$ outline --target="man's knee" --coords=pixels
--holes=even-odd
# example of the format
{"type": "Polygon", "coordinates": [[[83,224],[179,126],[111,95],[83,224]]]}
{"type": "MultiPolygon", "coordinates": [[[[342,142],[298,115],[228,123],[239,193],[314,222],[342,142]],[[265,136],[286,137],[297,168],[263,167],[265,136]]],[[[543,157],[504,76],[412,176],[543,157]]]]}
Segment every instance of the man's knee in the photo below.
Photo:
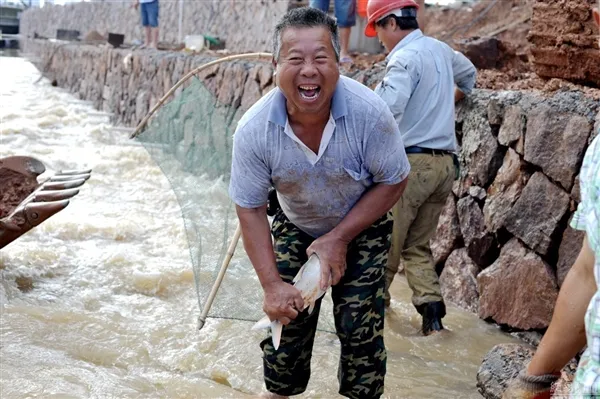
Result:
{"type": "Polygon", "coordinates": [[[278,350],[274,349],[270,337],[262,341],[260,345],[263,351],[263,358],[264,378],[266,387],[269,392],[284,396],[296,395],[305,391],[310,378],[310,365],[312,345],[304,345],[291,343],[287,346],[285,342],[286,337],[282,335],[282,342],[278,350]]]}

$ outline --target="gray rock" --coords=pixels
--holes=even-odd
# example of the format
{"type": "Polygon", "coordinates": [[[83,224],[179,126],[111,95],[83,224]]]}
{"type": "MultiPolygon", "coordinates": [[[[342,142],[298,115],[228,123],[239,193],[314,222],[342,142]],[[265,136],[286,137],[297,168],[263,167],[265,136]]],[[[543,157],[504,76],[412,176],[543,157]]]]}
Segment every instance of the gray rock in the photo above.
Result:
{"type": "Polygon", "coordinates": [[[469,189],[469,195],[474,198],[479,200],[483,200],[485,199],[487,195],[486,190],[481,187],[477,186],[471,186],[469,189]]]}
{"type": "Polygon", "coordinates": [[[525,367],[533,356],[534,350],[529,346],[522,344],[500,344],[493,347],[491,351],[486,354],[477,373],[477,389],[485,399],[501,399],[503,394],[511,380],[516,377],[521,370],[525,367]]]}
{"type": "Polygon", "coordinates": [[[488,197],[484,205],[483,210],[485,225],[489,231],[494,232],[503,227],[512,207],[519,198],[527,182],[529,175],[525,170],[525,166],[518,155],[513,149],[509,148],[504,158],[504,161],[487,193],[488,197]]]}
{"type": "Polygon", "coordinates": [[[504,108],[503,104],[496,99],[491,99],[488,105],[487,110],[487,114],[490,125],[501,125],[503,120],[504,114],[504,108]]]}
{"type": "Polygon", "coordinates": [[[448,257],[452,252],[460,240],[461,234],[456,207],[456,201],[453,195],[450,194],[440,215],[436,232],[434,236],[431,240],[430,245],[435,264],[439,264],[445,262],[448,257]]]}
{"type": "Polygon", "coordinates": [[[504,115],[504,119],[499,132],[498,139],[499,143],[505,146],[511,146],[515,143],[515,148],[519,154],[523,154],[524,136],[526,123],[525,116],[521,107],[517,105],[508,107],[504,115]]]}
{"type": "Polygon", "coordinates": [[[457,206],[457,212],[464,243],[470,258],[481,267],[485,267],[491,263],[494,253],[495,241],[493,235],[486,232],[483,214],[476,201],[472,197],[468,196],[459,200],[457,206]]]}
{"type": "Polygon", "coordinates": [[[512,239],[502,249],[499,257],[494,264],[482,271],[477,278],[479,294],[479,316],[483,319],[491,319],[498,323],[525,330],[546,328],[550,322],[558,293],[554,273],[549,266],[536,254],[528,250],[516,239],[512,239]]]}
{"type": "Polygon", "coordinates": [[[463,136],[460,157],[461,174],[459,196],[461,197],[468,192],[469,187],[474,185],[482,187],[487,187],[497,172],[502,162],[503,155],[495,138],[492,133],[489,123],[485,117],[474,112],[465,119],[463,126],[463,136]]]}
{"type": "Polygon", "coordinates": [[[504,224],[508,230],[535,251],[543,255],[547,254],[553,242],[554,235],[560,222],[568,209],[570,201],[569,195],[552,183],[541,172],[536,172],[529,180],[520,197],[511,209],[506,217],[504,224]]]}
{"type": "Polygon", "coordinates": [[[573,180],[580,167],[586,145],[592,129],[592,125],[588,119],[577,114],[560,113],[547,105],[540,105],[529,113],[525,138],[525,160],[542,168],[544,173],[556,181],[569,192],[573,185],[573,180]]]}
{"type": "Polygon", "coordinates": [[[440,276],[440,281],[441,291],[444,299],[465,310],[477,313],[478,307],[478,294],[476,277],[479,272],[479,268],[469,257],[465,248],[454,250],[447,260],[440,276]]]}

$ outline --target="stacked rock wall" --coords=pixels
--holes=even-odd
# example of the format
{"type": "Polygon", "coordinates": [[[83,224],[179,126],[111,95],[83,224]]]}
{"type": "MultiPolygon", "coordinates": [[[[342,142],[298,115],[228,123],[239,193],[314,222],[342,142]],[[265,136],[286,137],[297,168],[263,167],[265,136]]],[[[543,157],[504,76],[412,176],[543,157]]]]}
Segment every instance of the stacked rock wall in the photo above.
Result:
{"type": "Polygon", "coordinates": [[[457,108],[457,133],[461,143],[460,161],[461,171],[441,217],[436,237],[432,242],[433,257],[443,270],[441,277],[442,292],[447,299],[468,310],[477,311],[481,318],[518,329],[543,329],[549,325],[560,285],[579,252],[583,235],[567,225],[579,202],[578,174],[586,148],[600,127],[600,102],[585,97],[579,92],[562,91],[550,97],[530,92],[501,92],[477,91],[457,108]]]}
{"type": "Polygon", "coordinates": [[[532,25],[528,38],[532,45],[535,71],[539,76],[552,78],[553,77],[594,84],[600,87],[600,55],[597,30],[592,17],[591,10],[593,6],[597,5],[597,0],[536,0],[533,6],[532,25]]]}
{"type": "MultiPolygon", "coordinates": [[[[583,235],[567,225],[580,200],[578,175],[585,150],[600,127],[600,103],[574,91],[561,91],[549,96],[531,92],[475,90],[473,94],[458,105],[456,115],[457,136],[460,144],[460,175],[441,215],[436,236],[432,241],[433,254],[441,274],[441,287],[446,300],[489,320],[518,329],[544,329],[549,323],[560,284],[578,254],[583,235]]],[[[115,122],[133,127],[177,80],[195,67],[212,60],[206,57],[164,52],[119,50],[76,44],[60,45],[38,40],[27,40],[24,44],[26,51],[37,55],[45,75],[81,98],[93,102],[97,108],[114,114],[115,122]]],[[[272,68],[269,63],[236,62],[221,64],[199,76],[222,103],[235,105],[242,112],[273,87],[272,68]]],[[[382,78],[383,69],[380,65],[350,76],[371,87],[382,78]]]]}
{"type": "MultiPolygon", "coordinates": [[[[234,52],[270,51],[272,30],[276,23],[287,10],[290,4],[289,0],[248,1],[244,0],[209,0],[195,1],[183,0],[182,39],[187,35],[209,34],[225,39],[227,48],[234,52]]],[[[71,29],[80,31],[82,36],[95,29],[105,36],[108,32],[124,34],[126,43],[131,42],[135,39],[143,40],[143,33],[140,20],[140,13],[131,7],[132,0],[117,0],[102,2],[81,2],[64,5],[46,5],[42,8],[31,8],[22,14],[20,24],[20,33],[26,37],[33,38],[35,33],[46,38],[56,38],[56,29],[71,29]]],[[[159,41],[178,43],[179,27],[179,1],[160,1],[159,21],[160,29],[159,41]]]]}

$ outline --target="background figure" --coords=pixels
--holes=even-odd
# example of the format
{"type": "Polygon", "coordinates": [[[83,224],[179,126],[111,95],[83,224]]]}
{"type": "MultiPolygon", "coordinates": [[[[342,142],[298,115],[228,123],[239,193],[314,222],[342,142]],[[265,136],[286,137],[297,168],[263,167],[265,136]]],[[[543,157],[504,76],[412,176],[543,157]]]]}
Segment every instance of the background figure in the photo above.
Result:
{"type": "MultiPolygon", "coordinates": [[[[351,63],[352,61],[348,49],[351,31],[351,29],[356,23],[356,0],[334,0],[334,11],[338,26],[339,27],[341,52],[340,53],[340,63],[351,63]]],[[[329,8],[330,0],[310,0],[310,7],[319,9],[328,14],[329,8]]]]}
{"type": "Polygon", "coordinates": [[[140,9],[142,26],[144,27],[145,37],[144,47],[149,47],[157,49],[158,43],[158,38],[159,30],[158,26],[159,8],[159,4],[158,0],[134,0],[134,6],[136,11],[141,2],[141,7],[140,9]]]}

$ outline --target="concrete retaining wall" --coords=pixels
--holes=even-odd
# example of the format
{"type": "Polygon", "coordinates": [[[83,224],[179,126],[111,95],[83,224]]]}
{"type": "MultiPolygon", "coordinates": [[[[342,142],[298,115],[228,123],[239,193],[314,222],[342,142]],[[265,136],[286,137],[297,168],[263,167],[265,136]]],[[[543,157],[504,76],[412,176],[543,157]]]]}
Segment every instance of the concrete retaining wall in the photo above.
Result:
{"type": "MultiPolygon", "coordinates": [[[[208,34],[224,38],[228,49],[234,52],[259,51],[271,51],[271,36],[275,24],[288,9],[291,0],[207,0],[195,1],[185,0],[182,24],[182,36],[194,34],[208,34]]],[[[21,17],[20,33],[28,37],[34,37],[34,33],[49,38],[55,38],[57,29],[78,29],[83,36],[93,29],[105,35],[109,32],[124,34],[126,42],[132,42],[135,38],[144,41],[139,12],[131,8],[132,1],[117,0],[102,2],[83,2],[64,5],[51,5],[25,11],[21,17]]],[[[179,1],[160,1],[160,41],[178,43],[179,1]]]]}

